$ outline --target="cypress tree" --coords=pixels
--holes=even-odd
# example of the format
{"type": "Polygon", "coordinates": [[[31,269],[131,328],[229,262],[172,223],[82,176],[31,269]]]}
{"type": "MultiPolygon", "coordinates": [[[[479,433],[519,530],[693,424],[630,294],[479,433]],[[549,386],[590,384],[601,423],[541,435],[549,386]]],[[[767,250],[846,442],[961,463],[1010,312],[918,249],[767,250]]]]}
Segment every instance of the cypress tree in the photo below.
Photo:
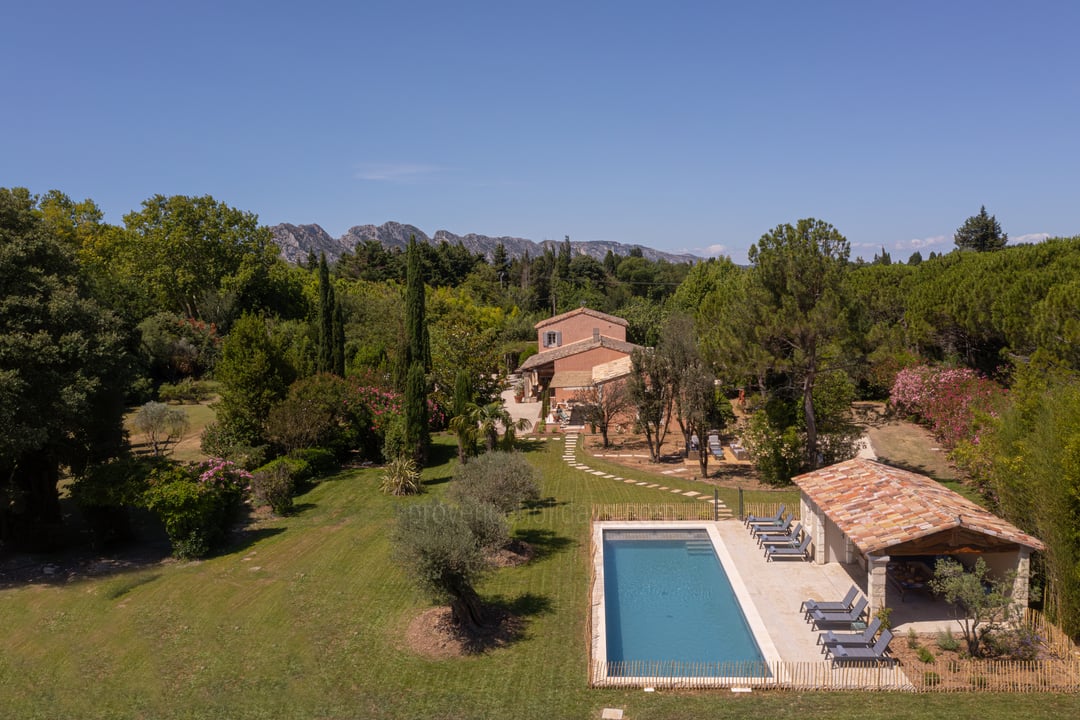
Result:
{"type": "Polygon", "coordinates": [[[473,387],[470,373],[464,369],[459,369],[455,378],[455,386],[453,399],[452,418],[464,414],[467,405],[474,402],[474,398],[473,387]]]}
{"type": "Polygon", "coordinates": [[[425,320],[425,289],[419,249],[413,235],[409,242],[406,261],[406,342],[404,362],[405,376],[404,380],[405,432],[407,447],[413,449],[412,456],[421,467],[427,458],[430,441],[428,423],[426,374],[430,369],[429,338],[425,320]]]}
{"type": "Polygon", "coordinates": [[[345,377],[345,342],[344,319],[342,306],[340,300],[335,299],[334,305],[332,335],[333,339],[332,354],[332,359],[333,373],[340,377],[345,377]]]}
{"type": "Polygon", "coordinates": [[[430,434],[428,428],[427,395],[427,385],[425,372],[421,363],[415,362],[409,366],[406,378],[404,397],[405,427],[405,438],[407,451],[420,468],[426,463],[430,441],[430,434]]]}
{"type": "Polygon", "coordinates": [[[319,303],[317,320],[319,329],[318,338],[317,371],[322,372],[330,372],[333,368],[333,316],[334,302],[333,289],[330,283],[328,266],[326,261],[325,254],[320,254],[319,269],[319,303]]]}

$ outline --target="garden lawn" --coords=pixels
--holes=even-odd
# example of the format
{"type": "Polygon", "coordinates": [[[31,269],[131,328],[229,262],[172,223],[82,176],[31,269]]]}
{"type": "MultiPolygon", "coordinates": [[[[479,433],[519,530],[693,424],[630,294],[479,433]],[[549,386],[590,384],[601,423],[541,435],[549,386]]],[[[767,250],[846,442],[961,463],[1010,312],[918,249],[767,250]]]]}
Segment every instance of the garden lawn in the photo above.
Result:
{"type": "MultiPolygon", "coordinates": [[[[159,564],[130,574],[47,585],[31,585],[1,590],[0,716],[16,718],[545,718],[598,718],[604,707],[625,708],[627,719],[765,716],[842,719],[953,717],[1005,718],[1066,717],[1080,714],[1080,700],[1073,696],[856,694],[761,692],[739,697],[723,692],[658,692],[591,690],[586,687],[586,631],[589,511],[591,503],[656,502],[656,492],[571,470],[561,459],[562,441],[533,442],[528,457],[541,470],[543,495],[552,498],[546,507],[520,515],[515,529],[540,551],[529,565],[499,570],[479,588],[484,598],[507,605],[527,619],[523,639],[480,657],[434,661],[414,655],[401,640],[409,621],[430,605],[392,561],[387,537],[397,506],[426,499],[399,499],[378,493],[379,470],[348,471],[319,485],[298,500],[300,513],[250,531],[236,549],[203,562],[159,564]]],[[[453,440],[443,436],[436,451],[447,462],[424,472],[429,497],[442,495],[452,470],[453,440]]]]}

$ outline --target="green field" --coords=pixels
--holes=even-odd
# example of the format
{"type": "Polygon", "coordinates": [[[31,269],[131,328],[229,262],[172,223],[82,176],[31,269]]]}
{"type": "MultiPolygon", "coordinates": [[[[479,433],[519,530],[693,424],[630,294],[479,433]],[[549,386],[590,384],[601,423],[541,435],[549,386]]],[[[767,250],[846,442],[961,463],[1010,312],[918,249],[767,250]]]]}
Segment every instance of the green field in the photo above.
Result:
{"type": "MultiPolygon", "coordinates": [[[[430,605],[390,560],[387,536],[397,506],[415,501],[389,497],[377,492],[379,470],[350,471],[324,482],[298,499],[299,514],[246,531],[230,551],[203,562],[156,564],[134,572],[52,585],[36,583],[0,590],[0,624],[4,636],[0,661],[0,718],[598,718],[604,707],[623,707],[627,718],[778,717],[819,718],[1072,717],[1080,713],[1080,697],[1053,695],[934,695],[759,692],[748,696],[719,692],[590,691],[586,685],[587,534],[591,503],[667,501],[663,493],[588,475],[567,467],[560,458],[562,442],[532,443],[528,456],[542,472],[545,507],[519,517],[515,531],[538,548],[537,557],[526,566],[498,570],[480,587],[483,596],[518,613],[527,622],[521,639],[481,656],[437,661],[420,658],[403,645],[402,635],[410,620],[430,605]]],[[[453,440],[443,436],[436,451],[446,462],[425,472],[428,498],[444,493],[452,468],[453,440]]]]}

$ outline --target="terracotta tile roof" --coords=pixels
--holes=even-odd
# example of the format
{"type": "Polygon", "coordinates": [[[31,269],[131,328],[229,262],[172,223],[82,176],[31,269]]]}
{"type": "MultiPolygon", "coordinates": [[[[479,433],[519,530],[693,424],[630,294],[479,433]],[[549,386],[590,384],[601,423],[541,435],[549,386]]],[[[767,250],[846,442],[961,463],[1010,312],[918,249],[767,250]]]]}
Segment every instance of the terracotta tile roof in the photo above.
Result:
{"type": "Polygon", "coordinates": [[[518,371],[530,370],[585,351],[600,347],[610,348],[628,354],[641,347],[635,344],[603,336],[597,338],[590,338],[530,356],[518,369],[518,371]]]}
{"type": "Polygon", "coordinates": [[[629,355],[611,361],[594,366],[592,370],[592,383],[604,383],[630,374],[632,367],[632,360],[629,355]]]}
{"type": "Polygon", "coordinates": [[[592,386],[592,373],[588,370],[579,370],[577,371],[566,370],[555,372],[549,383],[549,387],[556,388],[587,388],[592,386]]]}
{"type": "Polygon", "coordinates": [[[539,329],[548,325],[559,322],[566,319],[577,315],[584,314],[609,322],[627,327],[629,322],[622,318],[604,313],[587,307],[580,307],[571,311],[554,316],[541,321],[536,324],[535,328],[539,329]]]}
{"type": "Polygon", "coordinates": [[[1038,550],[1046,549],[1042,542],[928,477],[864,459],[854,459],[795,477],[793,481],[812,502],[818,506],[863,553],[872,553],[957,528],[1038,550]]]}

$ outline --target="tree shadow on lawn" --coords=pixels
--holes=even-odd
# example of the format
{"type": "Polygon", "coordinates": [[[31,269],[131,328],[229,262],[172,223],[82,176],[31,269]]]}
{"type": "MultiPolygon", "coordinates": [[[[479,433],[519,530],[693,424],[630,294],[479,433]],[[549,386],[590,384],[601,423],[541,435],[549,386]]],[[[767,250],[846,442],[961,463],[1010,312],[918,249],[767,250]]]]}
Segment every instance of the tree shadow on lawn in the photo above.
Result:
{"type": "Polygon", "coordinates": [[[569,505],[569,501],[557,501],[553,496],[550,496],[536,500],[523,502],[523,507],[526,514],[531,515],[538,515],[542,510],[569,505]]]}
{"type": "Polygon", "coordinates": [[[879,456],[877,462],[906,471],[926,476],[940,483],[960,484],[956,478],[945,476],[924,464],[912,462],[907,462],[894,458],[883,456],[879,456]]]}
{"type": "Polygon", "coordinates": [[[549,530],[536,528],[514,530],[512,541],[523,543],[532,549],[531,560],[535,562],[545,559],[576,545],[577,541],[567,537],[557,535],[549,530]]]}
{"type": "Polygon", "coordinates": [[[285,532],[285,527],[262,527],[240,526],[230,530],[225,543],[215,551],[206,556],[206,559],[226,556],[247,550],[253,545],[263,540],[285,532]]]}
{"type": "Polygon", "coordinates": [[[465,654],[481,654],[494,649],[503,647],[528,638],[528,618],[552,612],[553,607],[551,601],[547,596],[530,593],[526,593],[513,599],[509,599],[501,596],[485,599],[483,603],[488,622],[484,627],[468,629],[458,627],[455,632],[465,654]]]}

